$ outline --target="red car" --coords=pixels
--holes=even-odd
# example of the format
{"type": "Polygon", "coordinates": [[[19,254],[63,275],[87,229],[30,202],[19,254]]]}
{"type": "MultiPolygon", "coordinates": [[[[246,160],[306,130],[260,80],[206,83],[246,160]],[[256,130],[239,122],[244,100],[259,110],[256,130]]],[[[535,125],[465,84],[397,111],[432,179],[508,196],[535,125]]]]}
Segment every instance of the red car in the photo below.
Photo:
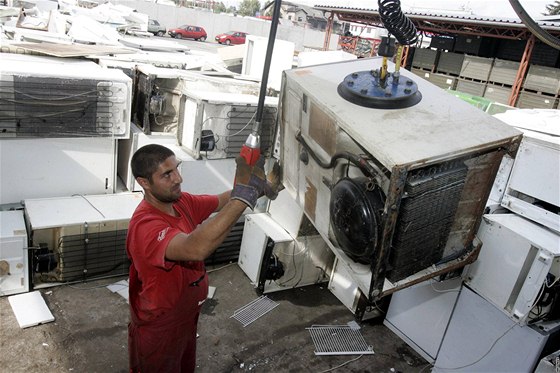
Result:
{"type": "Polygon", "coordinates": [[[230,31],[225,33],[217,35],[215,38],[216,41],[221,44],[231,45],[232,44],[244,44],[245,42],[247,33],[243,32],[234,31],[230,31]]]}
{"type": "Polygon", "coordinates": [[[198,40],[201,41],[205,41],[207,38],[207,34],[203,27],[188,25],[184,25],[177,28],[168,30],[168,33],[171,37],[179,39],[185,38],[198,40]]]}

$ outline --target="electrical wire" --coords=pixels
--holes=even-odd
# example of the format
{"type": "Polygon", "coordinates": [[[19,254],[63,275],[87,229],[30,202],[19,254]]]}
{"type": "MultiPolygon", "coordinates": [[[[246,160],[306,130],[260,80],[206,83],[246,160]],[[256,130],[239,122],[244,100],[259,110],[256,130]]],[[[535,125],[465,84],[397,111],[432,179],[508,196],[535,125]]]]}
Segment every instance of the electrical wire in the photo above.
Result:
{"type": "Polygon", "coordinates": [[[329,369],[321,371],[320,373],[325,373],[333,371],[346,365],[352,362],[356,361],[365,355],[362,354],[355,358],[347,361],[341,364],[329,369]]]}
{"type": "Polygon", "coordinates": [[[96,207],[83,195],[81,194],[73,194],[72,197],[76,196],[80,196],[81,197],[87,202],[104,218],[106,218],[106,216],[96,207]]]}
{"type": "Polygon", "coordinates": [[[518,324],[514,323],[512,323],[512,324],[509,328],[504,331],[502,335],[495,340],[487,351],[479,358],[473,362],[462,366],[456,367],[445,367],[435,366],[434,364],[434,368],[445,370],[457,370],[469,367],[476,364],[486,357],[492,350],[499,341],[511,330],[518,324]]]}
{"type": "Polygon", "coordinates": [[[218,268],[214,268],[210,270],[205,271],[208,273],[209,273],[221,270],[232,265],[236,264],[238,263],[233,262],[218,268]]]}

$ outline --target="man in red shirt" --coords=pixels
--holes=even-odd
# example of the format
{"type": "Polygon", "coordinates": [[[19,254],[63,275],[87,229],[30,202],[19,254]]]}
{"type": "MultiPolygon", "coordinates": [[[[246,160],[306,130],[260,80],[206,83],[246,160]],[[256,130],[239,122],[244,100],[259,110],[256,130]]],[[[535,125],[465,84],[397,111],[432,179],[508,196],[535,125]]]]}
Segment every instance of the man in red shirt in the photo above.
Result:
{"type": "Polygon", "coordinates": [[[197,323],[200,309],[207,296],[208,281],[203,261],[221,244],[246,208],[254,208],[257,199],[263,195],[267,183],[261,162],[258,166],[250,167],[240,156],[237,160],[236,179],[234,189],[218,195],[192,195],[181,191],[182,178],[178,171],[180,163],[169,148],[152,144],[140,148],[134,155],[131,162],[132,173],[144,191],[144,200],[139,204],[130,221],[127,239],[127,253],[131,261],[129,280],[129,299],[131,314],[129,329],[129,350],[130,372],[193,372],[195,368],[197,323]],[[207,219],[214,211],[219,211],[214,217],[207,219]]]}

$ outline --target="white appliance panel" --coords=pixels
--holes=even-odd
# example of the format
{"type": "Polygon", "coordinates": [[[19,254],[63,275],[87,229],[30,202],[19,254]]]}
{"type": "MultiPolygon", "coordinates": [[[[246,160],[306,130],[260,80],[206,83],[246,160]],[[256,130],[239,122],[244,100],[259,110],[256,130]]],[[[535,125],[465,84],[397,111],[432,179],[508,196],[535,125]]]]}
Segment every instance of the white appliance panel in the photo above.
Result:
{"type": "Polygon", "coordinates": [[[432,364],[436,359],[461,289],[462,281],[460,277],[440,282],[429,281],[404,289],[393,294],[384,322],[386,326],[405,341],[418,353],[432,364]]]}
{"type": "Polygon", "coordinates": [[[43,198],[68,196],[76,194],[91,194],[114,193],[116,185],[116,140],[111,138],[97,137],[90,138],[53,138],[49,139],[33,138],[26,139],[12,138],[0,140],[0,204],[16,203],[28,198],[43,198]]]}
{"type": "Polygon", "coordinates": [[[560,236],[549,230],[515,214],[490,214],[484,216],[477,235],[483,243],[477,260],[465,272],[465,282],[475,291],[511,317],[515,322],[526,323],[529,313],[536,301],[548,273],[552,274],[556,280],[560,274],[560,236]]]}
{"type": "Polygon", "coordinates": [[[529,326],[522,326],[514,322],[490,303],[467,287],[463,287],[460,294],[432,372],[532,372],[548,339],[549,335],[529,326]]]}
{"type": "Polygon", "coordinates": [[[27,232],[24,219],[23,210],[17,210],[13,211],[0,211],[0,296],[16,294],[29,291],[29,270],[28,255],[27,232]]]}

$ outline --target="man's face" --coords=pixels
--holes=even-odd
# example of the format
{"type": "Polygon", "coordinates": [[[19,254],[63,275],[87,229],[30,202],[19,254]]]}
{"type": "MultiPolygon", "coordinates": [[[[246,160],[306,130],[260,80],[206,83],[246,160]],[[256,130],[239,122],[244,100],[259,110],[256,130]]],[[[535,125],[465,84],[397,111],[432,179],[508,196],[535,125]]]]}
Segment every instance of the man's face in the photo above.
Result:
{"type": "Polygon", "coordinates": [[[181,186],[182,178],[178,171],[178,168],[181,162],[177,161],[175,156],[169,156],[164,162],[160,164],[158,168],[152,175],[151,181],[148,181],[149,189],[150,193],[159,201],[165,203],[170,203],[176,201],[181,195],[181,186]]]}

